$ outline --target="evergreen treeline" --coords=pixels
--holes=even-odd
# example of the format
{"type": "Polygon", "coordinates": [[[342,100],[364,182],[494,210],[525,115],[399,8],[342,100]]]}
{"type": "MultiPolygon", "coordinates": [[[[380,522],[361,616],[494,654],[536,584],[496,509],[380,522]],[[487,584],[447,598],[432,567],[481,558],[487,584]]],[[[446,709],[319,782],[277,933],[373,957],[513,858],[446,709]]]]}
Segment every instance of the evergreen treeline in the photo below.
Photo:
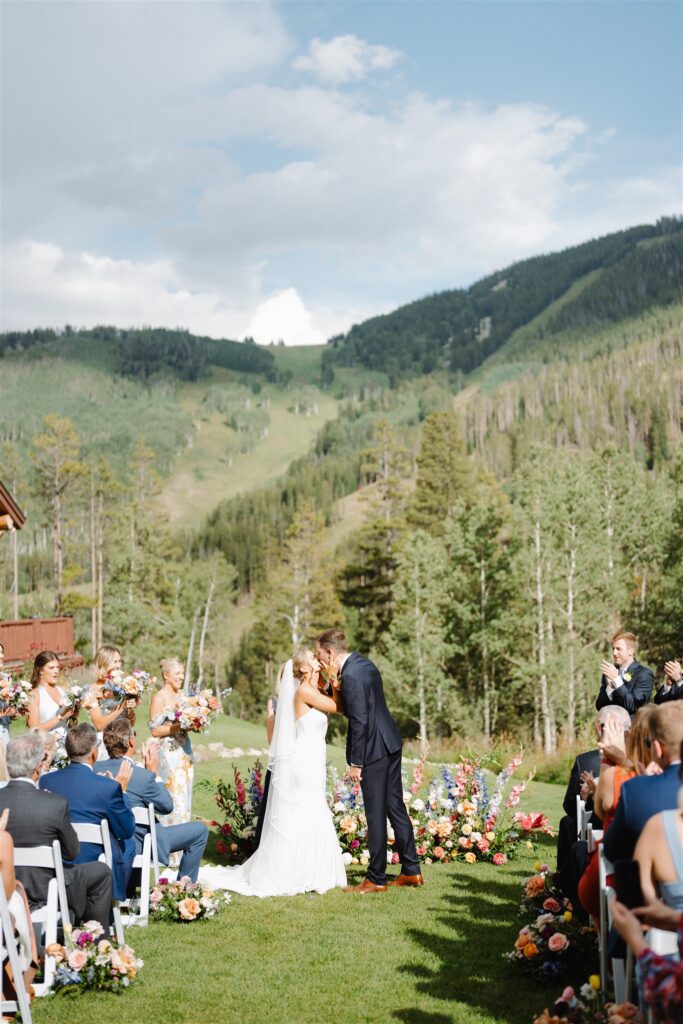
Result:
{"type": "Polygon", "coordinates": [[[267,349],[255,345],[251,338],[241,342],[192,335],[189,331],[160,328],[122,329],[110,326],[98,326],[91,329],[75,330],[68,325],[61,334],[49,328],[22,332],[13,331],[0,334],[0,357],[9,351],[21,351],[41,345],[46,346],[51,353],[59,353],[60,343],[67,341],[72,350],[75,343],[86,347],[93,342],[109,344],[116,354],[115,369],[118,373],[144,381],[161,372],[169,373],[178,379],[192,381],[207,376],[211,365],[224,367],[239,373],[260,374],[270,381],[278,380],[278,375],[273,354],[267,349]]]}
{"type": "Polygon", "coordinates": [[[545,327],[552,332],[618,319],[657,304],[681,300],[681,221],[668,217],[655,226],[640,226],[579,245],[559,253],[537,257],[517,263],[472,285],[468,290],[446,291],[409,304],[392,313],[371,319],[332,339],[323,356],[323,379],[330,381],[335,365],[386,371],[392,379],[427,373],[439,367],[468,373],[501,347],[516,330],[534,319],[592,271],[601,271],[597,281],[584,291],[580,291],[545,327]]]}

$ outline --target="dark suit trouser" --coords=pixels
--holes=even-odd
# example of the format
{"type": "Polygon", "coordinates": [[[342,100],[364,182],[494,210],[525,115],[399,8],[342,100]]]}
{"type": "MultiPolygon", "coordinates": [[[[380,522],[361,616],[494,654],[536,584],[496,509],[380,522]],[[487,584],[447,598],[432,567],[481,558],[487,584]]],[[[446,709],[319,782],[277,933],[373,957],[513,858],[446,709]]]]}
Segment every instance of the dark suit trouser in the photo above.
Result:
{"type": "Polygon", "coordinates": [[[263,794],[259,810],[255,835],[255,844],[254,849],[258,849],[260,842],[265,818],[265,814],[272,773],[268,768],[265,775],[263,794]]]}
{"type": "Polygon", "coordinates": [[[399,749],[362,768],[361,785],[368,828],[368,847],[370,858],[367,876],[369,880],[378,885],[386,885],[387,845],[387,831],[386,822],[388,817],[394,831],[396,847],[404,874],[415,875],[421,873],[415,847],[414,832],[403,799],[403,784],[401,774],[401,763],[402,753],[399,749]]]}
{"type": "Polygon", "coordinates": [[[65,868],[65,876],[68,904],[77,924],[91,920],[97,920],[104,929],[105,935],[108,934],[112,908],[112,875],[108,866],[98,860],[65,868]]]}

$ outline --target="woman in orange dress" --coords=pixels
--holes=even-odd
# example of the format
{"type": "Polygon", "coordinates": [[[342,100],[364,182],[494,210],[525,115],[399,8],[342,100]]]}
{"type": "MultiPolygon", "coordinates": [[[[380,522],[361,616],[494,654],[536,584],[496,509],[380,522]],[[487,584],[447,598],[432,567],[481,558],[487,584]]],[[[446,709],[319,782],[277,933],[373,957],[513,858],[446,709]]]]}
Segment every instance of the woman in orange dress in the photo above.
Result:
{"type": "MultiPolygon", "coordinates": [[[[631,778],[647,769],[651,761],[649,720],[656,707],[650,703],[641,708],[633,718],[630,731],[622,736],[607,732],[601,745],[603,760],[594,800],[595,813],[602,822],[605,832],[614,818],[623,784],[631,778]]],[[[599,874],[599,859],[597,847],[590,853],[586,868],[579,882],[578,893],[581,904],[586,912],[597,921],[600,916],[599,874]]]]}

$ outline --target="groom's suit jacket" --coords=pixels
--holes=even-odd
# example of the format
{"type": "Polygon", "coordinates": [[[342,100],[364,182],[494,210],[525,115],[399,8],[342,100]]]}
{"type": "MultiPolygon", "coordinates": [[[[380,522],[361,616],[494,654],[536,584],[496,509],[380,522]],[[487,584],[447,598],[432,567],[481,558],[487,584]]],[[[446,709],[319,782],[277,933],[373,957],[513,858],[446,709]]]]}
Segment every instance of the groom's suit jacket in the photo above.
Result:
{"type": "Polygon", "coordinates": [[[628,668],[626,674],[629,678],[613,692],[611,701],[607,694],[607,680],[604,674],[601,678],[600,690],[595,704],[597,711],[611,704],[623,706],[632,717],[637,710],[649,701],[654,682],[654,676],[651,669],[634,661],[628,668]]]}
{"type": "Polygon", "coordinates": [[[341,696],[344,712],[349,721],[346,750],[347,764],[362,767],[401,749],[402,741],[399,731],[386,705],[381,675],[374,663],[354,651],[348,657],[341,670],[341,696]]]}

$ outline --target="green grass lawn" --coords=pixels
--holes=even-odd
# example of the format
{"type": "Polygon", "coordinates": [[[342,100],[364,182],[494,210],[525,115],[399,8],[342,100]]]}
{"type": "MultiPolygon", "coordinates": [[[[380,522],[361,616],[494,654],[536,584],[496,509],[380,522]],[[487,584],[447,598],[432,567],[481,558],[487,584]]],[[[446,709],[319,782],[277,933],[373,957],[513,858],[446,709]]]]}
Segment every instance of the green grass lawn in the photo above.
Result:
{"type": "MultiPolygon", "coordinates": [[[[500,868],[485,864],[432,865],[425,868],[426,885],[420,890],[393,890],[375,896],[355,897],[336,890],[328,894],[261,900],[235,896],[231,905],[212,920],[189,925],[151,924],[147,929],[129,928],[126,938],[146,963],[134,988],[120,995],[87,994],[70,1003],[59,995],[33,1004],[36,1024],[61,1024],[76,1017],[114,1024],[135,1024],[155,1020],[170,1024],[215,1024],[220,1021],[248,1024],[372,1024],[526,1024],[558,995],[558,985],[544,987],[501,958],[511,947],[521,923],[517,916],[521,881],[533,871],[534,861],[554,859],[554,841],[544,837],[532,850],[522,843],[516,860],[500,868]]],[[[228,747],[265,747],[263,727],[225,717],[215,723],[206,742],[222,742],[228,747]]],[[[556,822],[560,812],[562,787],[532,782],[522,806],[547,813],[556,822]]],[[[217,760],[197,764],[196,779],[231,775],[231,761],[217,760]]],[[[196,789],[195,812],[212,818],[216,808],[208,791],[196,789]]],[[[345,762],[342,749],[330,746],[328,754],[338,766],[345,762]]],[[[144,736],[146,714],[139,714],[137,733],[144,736]]],[[[246,756],[237,762],[244,768],[254,760],[246,756]]]]}

